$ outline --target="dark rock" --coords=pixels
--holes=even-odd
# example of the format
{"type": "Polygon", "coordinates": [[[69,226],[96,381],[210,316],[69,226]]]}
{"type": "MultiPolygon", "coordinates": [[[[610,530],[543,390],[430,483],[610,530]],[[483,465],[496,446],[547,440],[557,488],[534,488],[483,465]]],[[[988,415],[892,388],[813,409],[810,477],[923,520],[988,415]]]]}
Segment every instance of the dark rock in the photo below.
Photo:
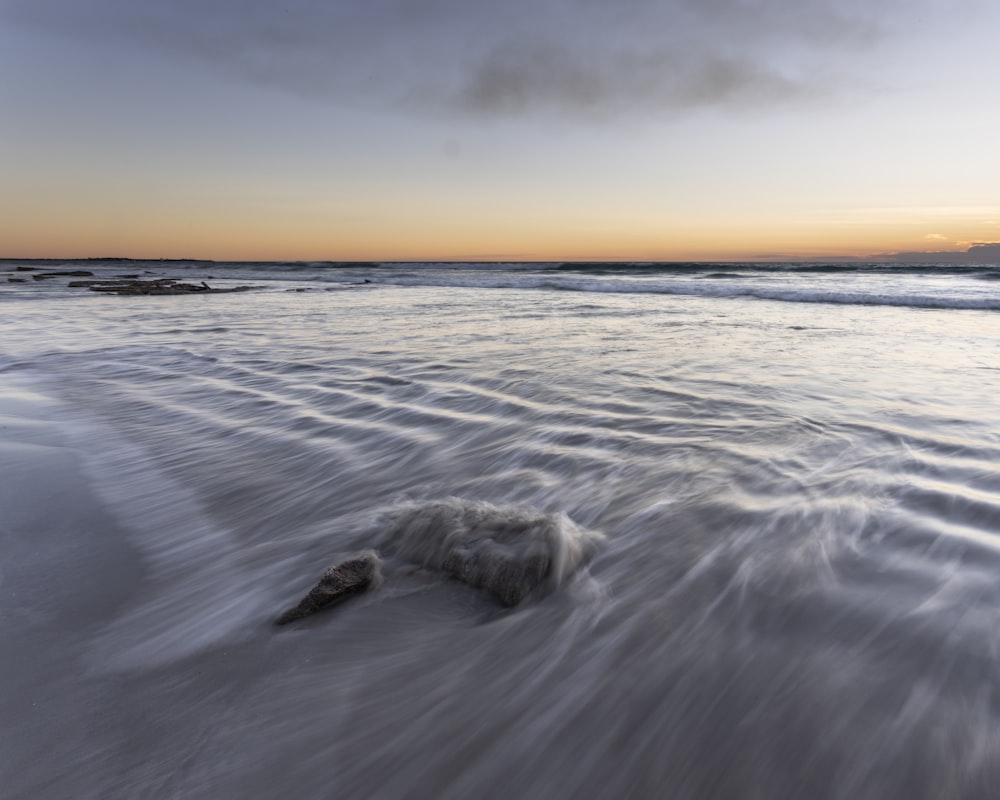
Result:
{"type": "Polygon", "coordinates": [[[136,295],[168,293],[172,293],[177,285],[177,280],[173,279],[160,278],[151,280],[119,279],[110,279],[102,281],[95,281],[89,288],[93,291],[120,294],[136,295]]]}
{"type": "Polygon", "coordinates": [[[547,513],[528,508],[495,506],[488,503],[449,498],[441,501],[419,502],[400,506],[383,516],[380,522],[382,533],[376,544],[385,554],[428,568],[439,570],[456,579],[493,595],[506,606],[515,606],[531,595],[538,596],[561,585],[585,564],[603,538],[600,534],[579,528],[564,514],[547,513]]]}
{"type": "MultiPolygon", "coordinates": [[[[512,607],[562,586],[584,567],[604,538],[600,533],[580,528],[565,515],[516,506],[497,506],[487,503],[450,498],[437,501],[420,501],[398,505],[385,512],[375,523],[380,533],[374,542],[394,569],[401,562],[444,574],[493,596],[505,606],[512,607]]],[[[276,621],[280,626],[328,607],[381,581],[381,556],[374,550],[367,550],[342,563],[327,569],[319,582],[297,606],[284,612],[276,621]]]]}
{"type": "Polygon", "coordinates": [[[287,610],[276,619],[275,624],[283,625],[332,606],[349,596],[365,590],[379,578],[380,561],[375,551],[366,551],[353,558],[328,568],[323,574],[316,586],[293,608],[287,610]]]}
{"type": "Polygon", "coordinates": [[[22,278],[15,278],[11,277],[7,279],[7,281],[13,283],[22,283],[26,282],[26,279],[22,278]]]}
{"type": "Polygon", "coordinates": [[[122,278],[91,282],[87,285],[83,282],[74,282],[69,285],[88,286],[91,291],[131,296],[144,295],[178,295],[195,293],[208,294],[228,293],[245,291],[255,288],[251,286],[241,286],[223,289],[213,288],[203,281],[198,285],[178,282],[175,278],[160,278],[149,280],[126,279],[122,278]]]}
{"type": "Polygon", "coordinates": [[[55,277],[94,277],[94,272],[83,270],[74,270],[72,271],[60,271],[40,273],[32,276],[35,280],[44,280],[55,277]]]}
{"type": "Polygon", "coordinates": [[[522,557],[517,554],[498,552],[488,553],[474,550],[466,551],[456,549],[447,553],[441,568],[447,574],[475,588],[492,593],[506,606],[510,607],[518,604],[545,581],[551,572],[551,560],[544,554],[522,557]]]}

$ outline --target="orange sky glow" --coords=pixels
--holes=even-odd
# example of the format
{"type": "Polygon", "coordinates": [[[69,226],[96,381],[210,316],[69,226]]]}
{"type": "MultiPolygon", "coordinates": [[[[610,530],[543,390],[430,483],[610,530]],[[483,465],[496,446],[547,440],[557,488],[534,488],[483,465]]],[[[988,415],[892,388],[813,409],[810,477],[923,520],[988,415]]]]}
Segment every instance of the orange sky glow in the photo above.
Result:
{"type": "Polygon", "coordinates": [[[301,18],[274,15],[266,3],[251,18],[213,0],[198,12],[98,0],[84,8],[67,0],[11,0],[0,8],[0,186],[0,257],[117,257],[240,260],[749,260],[867,258],[902,252],[962,252],[975,243],[1000,242],[1000,116],[990,98],[1000,77],[1000,60],[988,58],[999,7],[977,0],[961,0],[962,21],[921,0],[922,15],[891,15],[891,9],[816,3],[789,18],[778,0],[753,6],[761,18],[746,19],[741,3],[699,7],[673,0],[637,7],[634,19],[582,4],[573,19],[557,4],[551,21],[539,19],[528,43],[511,49],[530,8],[473,5],[454,18],[430,1],[426,26],[387,14],[392,2],[356,8],[357,36],[330,10],[347,4],[302,3],[301,18]],[[690,31],[664,23],[687,18],[690,31]]]}

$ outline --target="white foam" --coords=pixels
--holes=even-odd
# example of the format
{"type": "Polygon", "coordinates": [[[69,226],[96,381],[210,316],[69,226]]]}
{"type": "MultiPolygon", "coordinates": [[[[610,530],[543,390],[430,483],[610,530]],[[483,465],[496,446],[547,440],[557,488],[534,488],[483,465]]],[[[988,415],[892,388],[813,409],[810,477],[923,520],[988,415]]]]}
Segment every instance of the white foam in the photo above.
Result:
{"type": "Polygon", "coordinates": [[[378,273],[378,282],[389,285],[492,289],[551,290],[605,294],[652,294],[718,298],[751,298],[783,302],[904,307],[965,310],[1000,310],[1000,296],[982,291],[981,287],[963,290],[956,286],[949,291],[942,291],[940,286],[925,290],[902,289],[898,284],[889,285],[880,281],[845,289],[841,280],[834,286],[783,286],[772,280],[766,283],[749,278],[720,280],[710,282],[694,279],[637,279],[633,276],[599,278],[576,275],[563,275],[543,272],[523,273],[462,272],[429,270],[425,273],[378,273]]]}

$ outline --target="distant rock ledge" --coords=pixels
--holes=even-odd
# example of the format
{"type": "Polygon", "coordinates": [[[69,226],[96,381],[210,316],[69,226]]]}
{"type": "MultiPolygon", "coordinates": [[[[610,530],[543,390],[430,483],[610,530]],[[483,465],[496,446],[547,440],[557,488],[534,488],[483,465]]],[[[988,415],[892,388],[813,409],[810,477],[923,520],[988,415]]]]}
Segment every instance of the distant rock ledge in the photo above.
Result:
{"type": "Polygon", "coordinates": [[[86,280],[72,280],[67,283],[68,288],[84,288],[94,292],[127,296],[168,295],[211,294],[242,292],[260,288],[253,286],[241,286],[222,288],[213,287],[203,280],[198,283],[187,283],[174,278],[152,278],[142,279],[135,275],[122,275],[105,278],[95,277],[93,272],[86,270],[58,271],[40,272],[33,268],[18,266],[14,271],[29,274],[6,277],[8,283],[27,283],[29,278],[37,282],[43,282],[62,277],[77,278],[86,278],[86,280]]]}
{"type": "Polygon", "coordinates": [[[226,288],[213,288],[203,281],[198,284],[185,283],[169,278],[160,278],[145,280],[130,278],[120,278],[108,280],[69,281],[68,286],[72,288],[87,288],[95,292],[123,295],[166,295],[231,293],[252,290],[254,286],[241,286],[226,288]]]}

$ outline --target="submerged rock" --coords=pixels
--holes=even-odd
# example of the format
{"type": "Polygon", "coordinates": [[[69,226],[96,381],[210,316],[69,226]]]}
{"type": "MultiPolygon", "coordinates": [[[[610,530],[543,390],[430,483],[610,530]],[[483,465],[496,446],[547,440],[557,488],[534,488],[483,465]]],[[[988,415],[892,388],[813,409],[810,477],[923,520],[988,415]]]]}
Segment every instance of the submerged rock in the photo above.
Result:
{"type": "Polygon", "coordinates": [[[504,605],[509,607],[517,605],[546,580],[551,570],[551,560],[542,553],[523,558],[499,548],[486,545],[470,548],[457,548],[449,551],[442,564],[442,570],[451,576],[475,588],[486,590],[496,596],[504,605]]]}
{"type": "Polygon", "coordinates": [[[564,514],[547,513],[521,507],[500,507],[487,503],[449,499],[399,507],[386,515],[379,547],[386,553],[426,567],[437,569],[476,588],[490,592],[506,606],[516,606],[532,593],[550,590],[559,586],[588,560],[603,537],[597,533],[579,528],[564,514]]]}
{"type": "MultiPolygon", "coordinates": [[[[605,537],[598,533],[580,528],[564,514],[548,513],[521,507],[506,507],[451,498],[445,500],[399,505],[379,517],[376,545],[387,557],[437,571],[490,594],[507,607],[516,606],[530,596],[537,597],[562,585],[585,564],[605,537]]],[[[328,568],[318,583],[300,603],[277,618],[276,624],[282,625],[331,606],[351,594],[365,590],[381,580],[380,554],[370,549],[345,562],[328,568]]]]}
{"type": "Polygon", "coordinates": [[[366,551],[346,561],[328,568],[314,588],[302,599],[298,605],[286,611],[276,619],[275,624],[283,625],[332,606],[353,594],[366,590],[373,582],[377,582],[379,576],[380,560],[374,551],[366,551]]]}

